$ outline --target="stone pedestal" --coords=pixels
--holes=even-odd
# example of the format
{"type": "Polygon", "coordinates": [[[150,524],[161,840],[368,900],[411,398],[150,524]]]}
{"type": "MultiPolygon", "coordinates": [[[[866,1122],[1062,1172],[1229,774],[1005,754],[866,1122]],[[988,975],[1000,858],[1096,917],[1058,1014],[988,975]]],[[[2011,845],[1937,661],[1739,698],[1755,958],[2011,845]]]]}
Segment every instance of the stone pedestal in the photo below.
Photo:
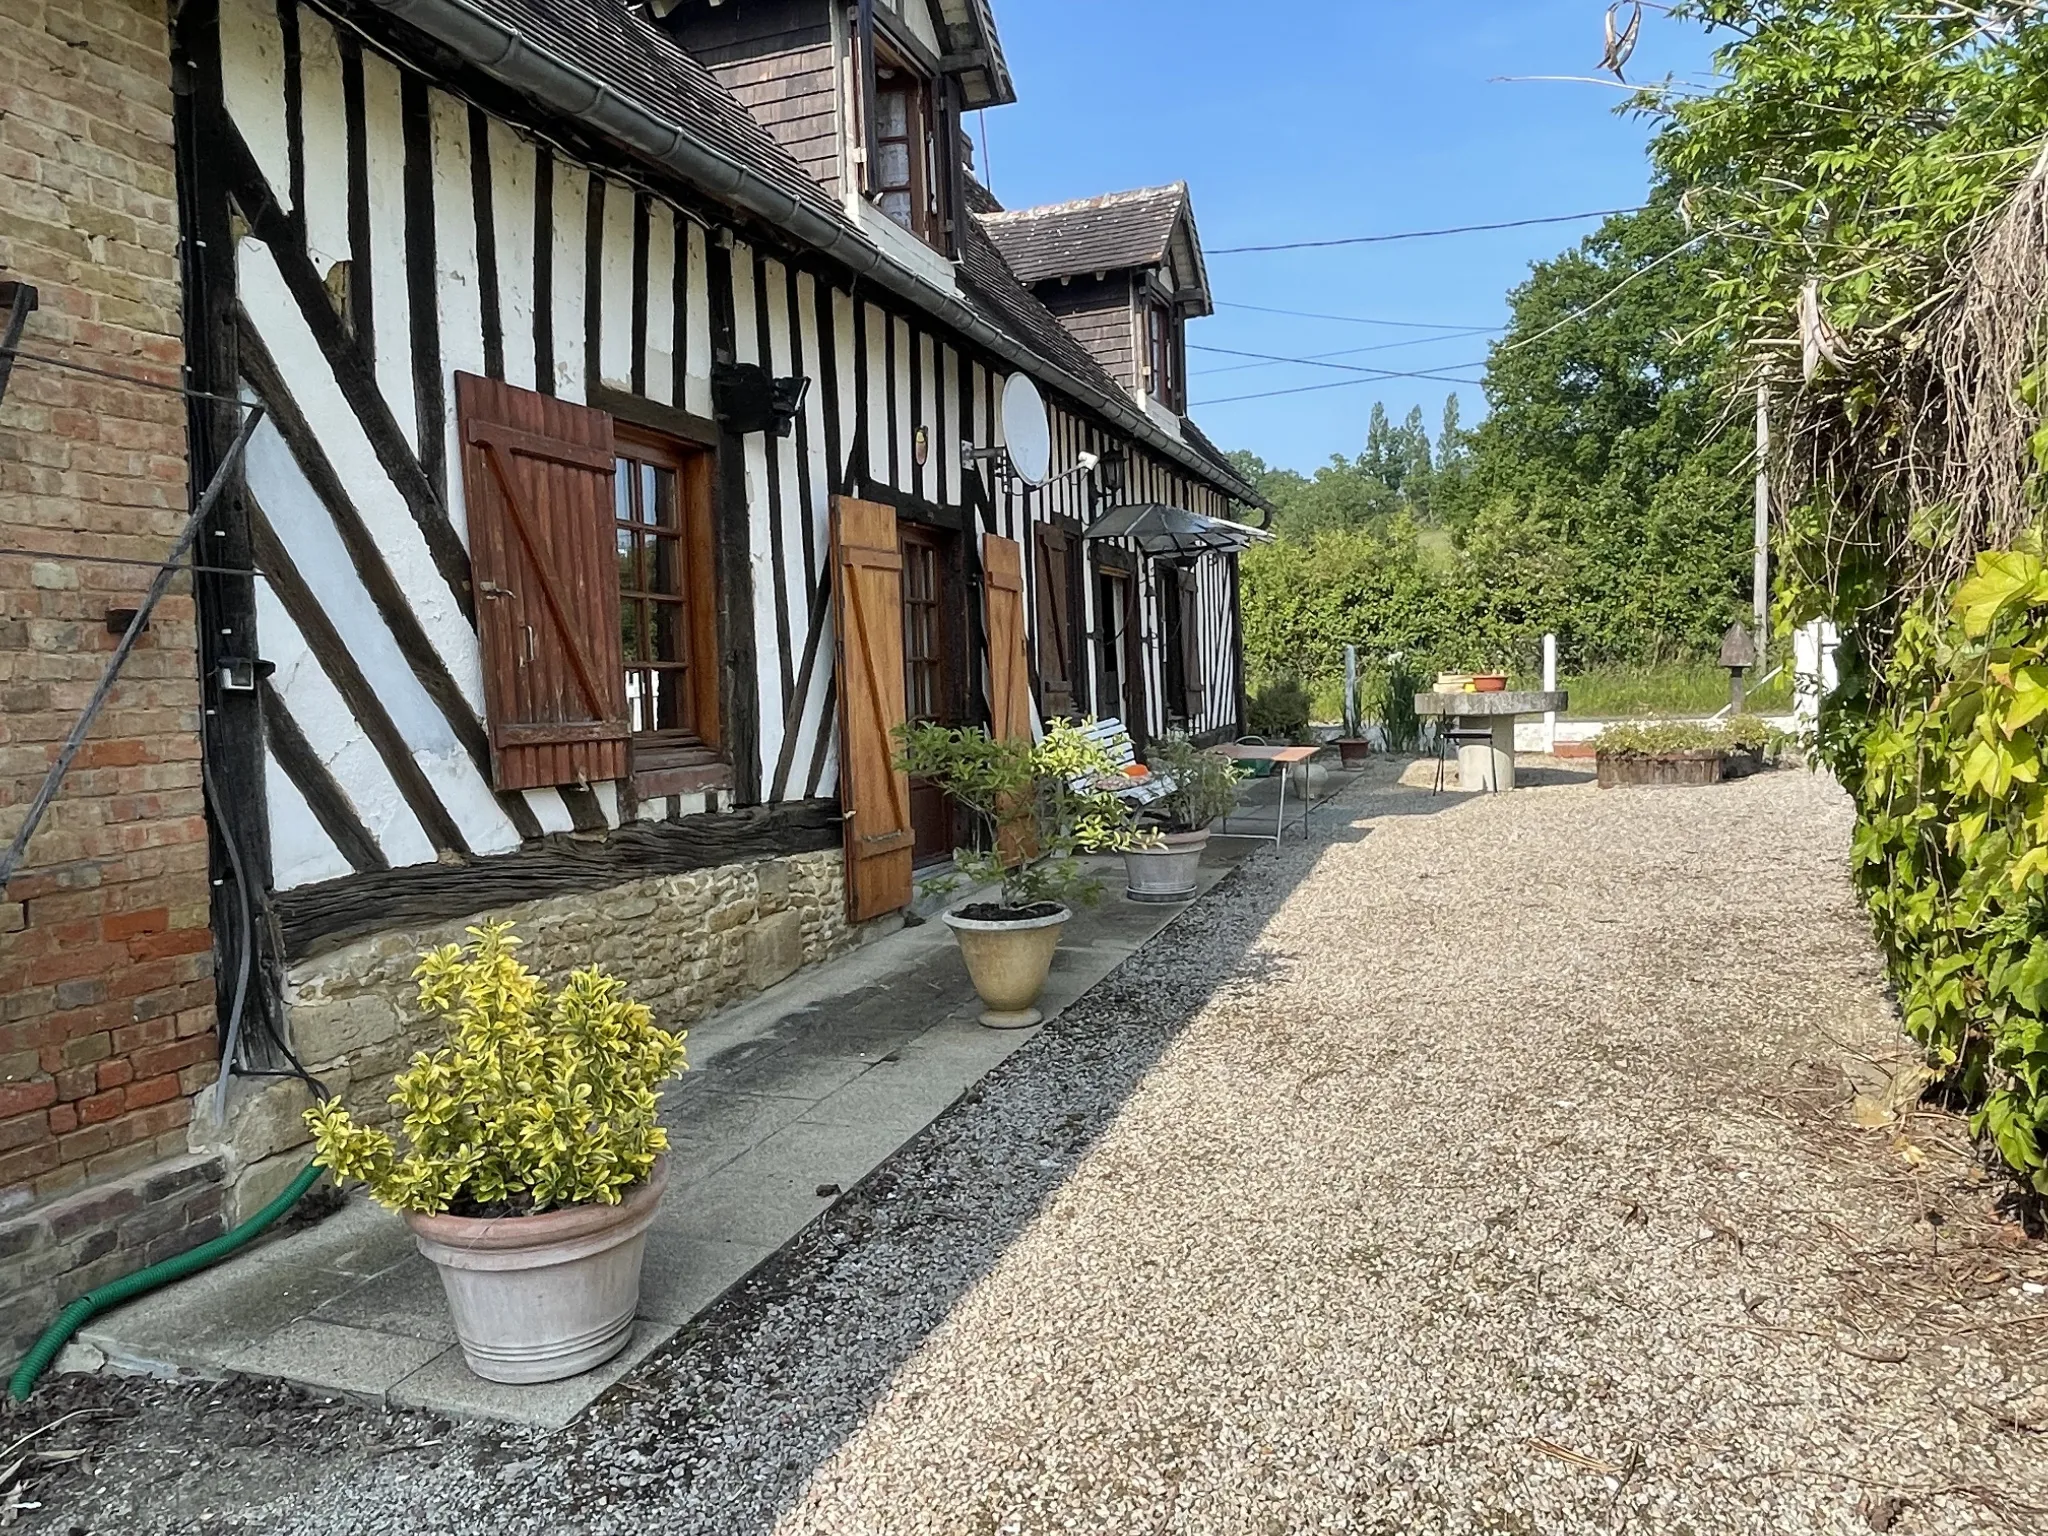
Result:
{"type": "Polygon", "coordinates": [[[1515,722],[1512,716],[1496,716],[1490,718],[1454,717],[1450,723],[1454,729],[1490,732],[1490,742],[1466,742],[1459,746],[1459,785],[1463,790],[1505,792],[1516,788],[1514,737],[1515,722]]]}

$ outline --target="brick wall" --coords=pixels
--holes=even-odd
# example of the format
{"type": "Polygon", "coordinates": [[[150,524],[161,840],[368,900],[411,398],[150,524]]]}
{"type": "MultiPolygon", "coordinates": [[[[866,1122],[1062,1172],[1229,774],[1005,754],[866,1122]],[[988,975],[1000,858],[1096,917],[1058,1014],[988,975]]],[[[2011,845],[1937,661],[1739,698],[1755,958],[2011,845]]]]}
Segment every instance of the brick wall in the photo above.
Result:
{"type": "MultiPolygon", "coordinates": [[[[36,1286],[61,1286],[62,1245],[22,1214],[58,1204],[133,1214],[124,1201],[92,1198],[185,1153],[194,1097],[216,1074],[207,861],[197,739],[199,695],[192,602],[182,581],[162,606],[0,904],[0,1316],[25,1282],[22,1252],[35,1251],[36,1286]]],[[[182,355],[168,39],[162,0],[6,0],[0,7],[0,275],[36,284],[41,300],[22,340],[25,349],[176,386],[182,355]]],[[[0,545],[51,553],[0,557],[0,846],[11,838],[57,747],[91,694],[117,638],[106,629],[109,609],[136,607],[152,571],[68,557],[162,558],[187,509],[184,405],[178,394],[59,371],[25,358],[15,366],[0,417],[0,545]]],[[[126,1241],[95,1236],[68,1224],[89,1271],[126,1241]]],[[[178,1222],[155,1214],[140,1245],[176,1245],[178,1222]]]]}

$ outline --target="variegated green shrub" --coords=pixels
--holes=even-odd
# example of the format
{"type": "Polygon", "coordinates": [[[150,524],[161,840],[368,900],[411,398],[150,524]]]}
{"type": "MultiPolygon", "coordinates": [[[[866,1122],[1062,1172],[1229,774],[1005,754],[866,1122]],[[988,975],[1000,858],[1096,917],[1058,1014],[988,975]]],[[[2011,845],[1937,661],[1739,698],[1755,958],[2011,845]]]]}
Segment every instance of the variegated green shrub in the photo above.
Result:
{"type": "Polygon", "coordinates": [[[379,1202],[393,1209],[422,1213],[537,1212],[563,1206],[616,1203],[646,1177],[668,1141],[656,1117],[659,1085],[687,1068],[682,1034],[657,1029],[647,1008],[626,998],[623,983],[594,968],[577,970],[556,993],[517,960],[512,924],[488,924],[468,930],[471,944],[426,952],[415,973],[421,1012],[448,1023],[450,1042],[439,1050],[418,1053],[394,1082],[406,1151],[382,1130],[359,1125],[336,1100],[307,1111],[319,1164],[343,1179],[362,1179],[379,1202]]]}
{"type": "MultiPolygon", "coordinates": [[[[1901,621],[1881,693],[1889,707],[1851,730],[1828,754],[1859,806],[1852,860],[1856,881],[1877,925],[1908,1028],[1967,1101],[1979,1105],[1974,1126],[2035,1189],[2048,1193],[2048,783],[2048,570],[2037,534],[2017,548],[1983,556],[1947,603],[1917,605],[1901,621]]],[[[1831,710],[1838,722],[1859,719],[1853,696],[1831,710]]]]}

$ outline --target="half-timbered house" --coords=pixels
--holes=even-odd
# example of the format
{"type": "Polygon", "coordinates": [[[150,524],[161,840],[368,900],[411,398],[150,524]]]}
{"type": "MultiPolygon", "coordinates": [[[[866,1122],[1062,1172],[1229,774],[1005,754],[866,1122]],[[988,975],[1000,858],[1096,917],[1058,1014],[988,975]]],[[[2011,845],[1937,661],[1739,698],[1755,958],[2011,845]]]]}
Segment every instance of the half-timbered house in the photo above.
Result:
{"type": "Polygon", "coordinates": [[[1239,729],[1243,689],[1234,559],[1087,535],[1119,503],[1177,507],[1222,527],[1255,494],[1183,415],[1180,325],[1208,296],[1184,188],[1161,241],[1114,270],[1171,308],[1167,347],[1144,372],[1047,299],[1048,267],[1005,259],[1031,215],[1004,215],[974,179],[961,114],[1014,96],[987,0],[186,0],[175,21],[190,367],[205,400],[194,415],[193,479],[205,481],[250,405],[265,409],[198,579],[216,829],[227,869],[215,915],[223,974],[254,976],[241,1051],[272,1041],[375,1104],[374,1079],[405,1055],[410,955],[487,914],[519,919],[542,969],[596,959],[673,1022],[775,981],[910,903],[912,863],[952,847],[948,809],[892,772],[890,730],[912,716],[1030,731],[1049,715],[1118,714],[1141,740],[1172,729],[1214,738],[1239,729]],[[1040,478],[1007,453],[1003,401],[1020,375],[1042,396],[1053,455],[1040,478]]]}

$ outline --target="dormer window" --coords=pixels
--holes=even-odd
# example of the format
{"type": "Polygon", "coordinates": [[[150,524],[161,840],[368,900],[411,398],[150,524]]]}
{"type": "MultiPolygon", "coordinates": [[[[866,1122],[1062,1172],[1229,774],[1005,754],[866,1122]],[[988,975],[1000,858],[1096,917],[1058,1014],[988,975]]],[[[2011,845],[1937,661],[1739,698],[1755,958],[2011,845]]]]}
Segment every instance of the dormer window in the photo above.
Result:
{"type": "Polygon", "coordinates": [[[1158,403],[1175,412],[1183,411],[1181,354],[1182,334],[1179,315],[1169,306],[1154,302],[1146,305],[1146,390],[1158,403]]]}
{"type": "Polygon", "coordinates": [[[877,47],[875,165],[871,191],[879,207],[894,222],[936,248],[945,248],[945,224],[939,189],[944,179],[939,173],[939,139],[931,85],[912,68],[893,57],[885,47],[877,47]]]}
{"type": "Polygon", "coordinates": [[[854,87],[849,98],[855,166],[860,193],[894,223],[946,257],[956,255],[955,211],[964,200],[957,82],[941,73],[939,60],[915,40],[885,27],[872,0],[862,0],[849,11],[854,87]]]}

